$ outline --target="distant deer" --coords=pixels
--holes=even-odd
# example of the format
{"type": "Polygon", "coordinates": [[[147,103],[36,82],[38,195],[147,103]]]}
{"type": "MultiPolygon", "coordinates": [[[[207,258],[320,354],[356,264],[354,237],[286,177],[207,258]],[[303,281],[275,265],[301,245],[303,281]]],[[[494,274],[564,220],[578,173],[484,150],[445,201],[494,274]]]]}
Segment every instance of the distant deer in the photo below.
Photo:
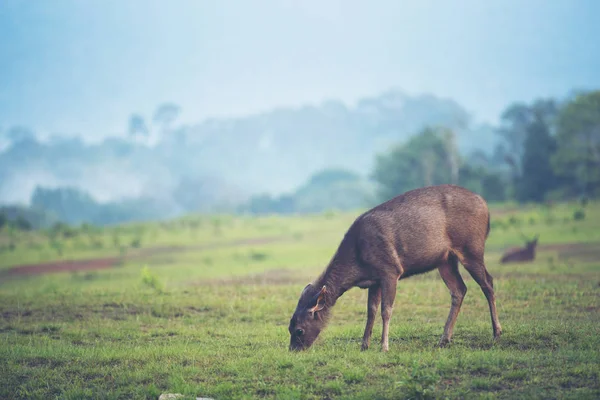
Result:
{"type": "Polygon", "coordinates": [[[535,258],[535,252],[538,241],[539,235],[538,233],[531,241],[521,233],[524,238],[526,243],[524,247],[515,247],[507,249],[500,260],[500,263],[505,264],[505,263],[526,262],[533,261],[535,258]]]}
{"type": "Polygon", "coordinates": [[[310,347],[326,324],[332,308],[343,293],[354,287],[368,289],[367,319],[362,342],[362,350],[368,349],[376,315],[380,302],[383,326],[381,342],[381,351],[389,351],[389,325],[399,280],[430,271],[437,268],[451,295],[452,300],[450,310],[439,345],[444,346],[450,342],[454,326],[467,290],[458,268],[459,261],[479,285],[487,299],[491,315],[494,338],[499,338],[502,330],[497,316],[492,276],[488,272],[484,264],[484,247],[490,228],[490,217],[486,201],[477,194],[455,185],[441,185],[426,187],[409,191],[375,207],[361,215],[350,226],[328,266],[314,282],[307,285],[302,292],[288,328],[290,335],[290,350],[302,350],[310,347]]]}

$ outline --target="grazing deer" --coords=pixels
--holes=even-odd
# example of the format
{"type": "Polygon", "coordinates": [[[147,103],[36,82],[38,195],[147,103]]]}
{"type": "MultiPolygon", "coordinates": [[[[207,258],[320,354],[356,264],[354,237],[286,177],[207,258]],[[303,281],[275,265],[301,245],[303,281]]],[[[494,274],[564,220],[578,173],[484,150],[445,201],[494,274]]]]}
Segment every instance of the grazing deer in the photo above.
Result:
{"type": "Polygon", "coordinates": [[[368,289],[367,320],[362,341],[362,351],[368,348],[377,311],[380,302],[383,326],[381,342],[382,351],[389,351],[389,325],[399,280],[430,271],[437,268],[451,295],[452,300],[450,310],[439,345],[444,346],[450,342],[457,317],[467,290],[458,269],[459,260],[479,285],[488,301],[491,316],[494,338],[500,338],[501,326],[497,316],[492,276],[488,272],[484,264],[484,247],[490,228],[489,212],[485,199],[462,187],[447,184],[411,190],[379,205],[359,216],[349,228],[327,267],[317,279],[304,288],[289,324],[290,350],[302,350],[310,347],[326,324],[332,308],[343,293],[354,287],[368,289]]]}
{"type": "Polygon", "coordinates": [[[514,262],[527,262],[535,260],[535,252],[539,236],[538,233],[531,241],[521,233],[524,238],[526,243],[524,247],[515,247],[507,249],[500,260],[502,264],[514,262]]]}

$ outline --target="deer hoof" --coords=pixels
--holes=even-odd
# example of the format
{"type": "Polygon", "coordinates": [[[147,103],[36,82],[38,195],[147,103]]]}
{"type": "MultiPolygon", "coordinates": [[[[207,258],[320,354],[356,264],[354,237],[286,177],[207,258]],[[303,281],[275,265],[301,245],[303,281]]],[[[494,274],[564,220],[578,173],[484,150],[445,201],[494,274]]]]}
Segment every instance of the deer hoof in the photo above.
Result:
{"type": "Polygon", "coordinates": [[[439,342],[438,346],[441,348],[445,348],[446,347],[450,344],[450,340],[448,338],[444,337],[442,337],[439,342]]]}
{"type": "Polygon", "coordinates": [[[497,341],[499,340],[502,334],[502,330],[503,329],[499,328],[494,332],[494,340],[497,341]]]}
{"type": "Polygon", "coordinates": [[[365,351],[368,350],[369,346],[369,344],[367,344],[363,343],[361,346],[361,351],[365,351]]]}

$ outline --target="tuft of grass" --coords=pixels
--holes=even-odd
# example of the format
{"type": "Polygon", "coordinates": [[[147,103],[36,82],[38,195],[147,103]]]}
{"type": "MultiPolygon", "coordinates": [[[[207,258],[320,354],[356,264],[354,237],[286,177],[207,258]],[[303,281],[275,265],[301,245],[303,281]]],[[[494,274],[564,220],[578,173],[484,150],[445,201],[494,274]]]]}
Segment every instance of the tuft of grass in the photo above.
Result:
{"type": "Polygon", "coordinates": [[[437,389],[437,385],[441,379],[439,375],[436,371],[426,367],[423,367],[416,363],[414,363],[408,373],[406,373],[404,379],[398,382],[397,381],[397,386],[402,393],[404,398],[409,399],[415,399],[422,400],[433,399],[436,397],[437,389]]]}
{"type": "Polygon", "coordinates": [[[158,276],[150,271],[146,264],[141,271],[141,277],[142,283],[149,287],[153,289],[158,293],[163,293],[164,287],[158,276]]]}

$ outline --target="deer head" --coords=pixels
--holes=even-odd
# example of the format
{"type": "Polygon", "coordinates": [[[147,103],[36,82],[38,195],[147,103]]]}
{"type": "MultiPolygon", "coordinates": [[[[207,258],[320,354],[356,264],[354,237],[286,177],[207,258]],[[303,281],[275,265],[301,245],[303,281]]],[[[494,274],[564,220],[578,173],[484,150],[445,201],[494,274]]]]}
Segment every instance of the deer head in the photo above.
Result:
{"type": "Polygon", "coordinates": [[[536,248],[539,237],[539,233],[535,235],[532,239],[528,237],[519,229],[518,230],[520,235],[523,239],[525,242],[525,246],[527,249],[531,249],[536,248]]]}
{"type": "Polygon", "coordinates": [[[326,308],[325,297],[327,293],[326,285],[319,289],[309,283],[304,289],[300,296],[297,307],[290,321],[288,329],[290,333],[290,350],[303,350],[310,347],[318,336],[325,324],[325,319],[326,308]]]}
{"type": "Polygon", "coordinates": [[[526,241],[526,247],[529,249],[534,249],[537,245],[538,240],[539,238],[539,234],[536,234],[532,240],[530,240],[526,241]]]}

